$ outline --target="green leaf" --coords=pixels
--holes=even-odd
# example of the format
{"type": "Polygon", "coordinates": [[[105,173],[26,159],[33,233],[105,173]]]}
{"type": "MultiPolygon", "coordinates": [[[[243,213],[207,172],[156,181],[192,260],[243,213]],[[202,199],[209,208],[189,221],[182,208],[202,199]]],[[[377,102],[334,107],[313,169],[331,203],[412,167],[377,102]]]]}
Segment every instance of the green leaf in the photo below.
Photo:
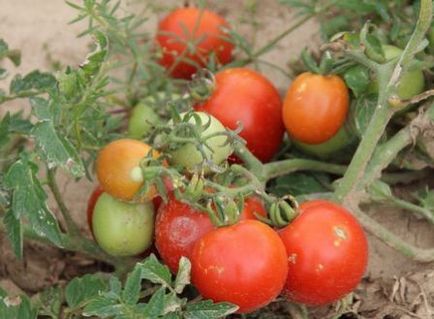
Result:
{"type": "Polygon", "coordinates": [[[65,298],[67,303],[70,308],[74,308],[78,307],[81,303],[86,302],[91,299],[97,296],[102,292],[108,290],[108,285],[107,281],[98,275],[92,275],[88,274],[79,278],[75,278],[69,282],[65,289],[65,298]]]}
{"type": "Polygon", "coordinates": [[[72,144],[64,137],[58,135],[55,129],[52,121],[40,121],[33,127],[32,133],[35,137],[37,146],[39,151],[47,163],[49,168],[61,167],[72,173],[73,176],[78,177],[82,177],[84,174],[84,166],[77,152],[72,144]]]}
{"type": "Polygon", "coordinates": [[[162,316],[164,308],[165,300],[165,287],[160,287],[152,296],[148,303],[146,305],[144,313],[145,313],[147,317],[152,318],[158,318],[161,314],[162,316]]]}
{"type": "Polygon", "coordinates": [[[164,306],[164,308],[162,312],[163,315],[181,310],[183,306],[187,303],[187,299],[180,299],[174,292],[170,292],[170,293],[165,295],[164,306]]]}
{"type": "Polygon", "coordinates": [[[283,176],[276,179],[274,185],[270,187],[270,191],[274,194],[278,196],[284,196],[290,194],[294,196],[313,193],[318,193],[330,191],[329,185],[330,181],[330,177],[328,175],[319,173],[301,173],[296,172],[289,175],[283,176]]]}
{"type": "Polygon", "coordinates": [[[184,319],[218,319],[233,313],[240,307],[227,303],[214,303],[209,300],[187,305],[186,310],[184,314],[184,319]]]}
{"type": "Polygon", "coordinates": [[[100,296],[90,300],[88,304],[84,307],[83,314],[85,316],[95,316],[99,318],[106,318],[114,316],[121,314],[122,307],[118,304],[116,300],[110,299],[104,296],[100,296]]]}
{"type": "Polygon", "coordinates": [[[122,293],[122,298],[125,303],[131,305],[136,304],[139,300],[140,296],[141,284],[142,274],[142,270],[141,265],[136,265],[133,271],[128,275],[123,292],[122,293]]]}
{"type": "Polygon", "coordinates": [[[367,97],[363,98],[356,99],[353,103],[351,107],[353,125],[355,130],[359,137],[363,137],[364,134],[375,111],[376,107],[376,98],[367,97]]]}
{"type": "Polygon", "coordinates": [[[175,280],[174,287],[175,291],[179,294],[183,291],[186,285],[190,284],[190,280],[191,264],[188,258],[182,256],[179,262],[179,267],[177,275],[175,280]]]}
{"type": "Polygon", "coordinates": [[[2,292],[0,299],[0,318],[9,319],[36,319],[37,315],[37,309],[33,308],[31,303],[28,297],[24,295],[20,296],[11,297],[7,296],[2,292]]]}
{"type": "Polygon", "coordinates": [[[10,114],[9,112],[5,114],[5,115],[1,121],[0,124],[0,149],[9,142],[9,134],[10,118],[10,114]]]}
{"type": "Polygon", "coordinates": [[[57,221],[48,207],[46,203],[47,197],[36,175],[36,166],[23,155],[18,161],[11,165],[5,177],[5,186],[12,191],[12,202],[11,209],[16,219],[20,219],[24,217],[28,219],[33,230],[39,235],[45,237],[58,246],[62,246],[61,236],[59,226],[57,221]]]}
{"type": "Polygon", "coordinates": [[[344,78],[347,85],[353,92],[356,97],[360,96],[363,93],[367,90],[369,85],[371,81],[369,71],[365,66],[357,65],[347,70],[344,74],[344,78]]]}
{"type": "Polygon", "coordinates": [[[5,226],[7,235],[16,256],[20,259],[22,258],[23,246],[23,234],[21,224],[19,219],[17,219],[11,210],[8,210],[3,219],[3,222],[5,226]]]}
{"type": "Polygon", "coordinates": [[[48,316],[54,319],[60,318],[61,308],[63,301],[63,290],[58,287],[50,287],[33,297],[32,298],[33,304],[37,306],[39,310],[39,316],[48,316]]]}
{"type": "Polygon", "coordinates": [[[164,286],[171,286],[172,283],[170,271],[168,267],[160,263],[153,253],[142,263],[140,263],[142,270],[142,278],[146,279],[156,284],[160,284],[164,286]]]}
{"type": "Polygon", "coordinates": [[[32,92],[37,93],[41,93],[48,92],[54,90],[57,86],[57,80],[52,74],[40,72],[39,70],[35,70],[23,77],[20,75],[16,75],[10,84],[10,94],[19,95],[22,93],[32,92]]]}
{"type": "Polygon", "coordinates": [[[48,100],[45,99],[40,97],[31,97],[29,100],[33,112],[39,120],[49,120],[53,118],[51,114],[49,105],[48,100]]]}
{"type": "Polygon", "coordinates": [[[98,73],[107,55],[107,49],[108,39],[104,34],[100,32],[96,32],[95,35],[96,43],[95,41],[96,46],[95,50],[89,54],[84,62],[80,66],[82,70],[87,77],[90,77],[98,73]]]}

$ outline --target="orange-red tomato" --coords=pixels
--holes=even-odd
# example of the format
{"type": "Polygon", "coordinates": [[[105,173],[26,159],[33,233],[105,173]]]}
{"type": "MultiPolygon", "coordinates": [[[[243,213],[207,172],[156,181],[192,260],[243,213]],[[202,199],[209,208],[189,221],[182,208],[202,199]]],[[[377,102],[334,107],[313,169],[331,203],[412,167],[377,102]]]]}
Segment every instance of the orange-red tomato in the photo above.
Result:
{"type": "MultiPolygon", "coordinates": [[[[141,172],[139,165],[141,160],[148,155],[151,150],[150,146],[137,140],[129,139],[120,139],[112,142],[105,146],[99,153],[96,162],[96,170],[98,179],[103,190],[112,196],[122,200],[132,200],[143,183],[141,172]]],[[[153,198],[156,194],[155,189],[151,189],[147,195],[148,199],[153,198]]],[[[152,156],[156,158],[160,155],[154,150],[152,156]]]]}
{"type": "Polygon", "coordinates": [[[359,283],[367,267],[368,255],[368,246],[365,233],[355,218],[343,207],[325,200],[314,200],[300,204],[300,215],[291,223],[279,232],[287,251],[289,271],[284,294],[292,301],[309,305],[323,305],[336,301],[352,291],[359,283]]]}
{"type": "Polygon", "coordinates": [[[162,50],[163,56],[158,62],[168,69],[173,77],[180,78],[190,79],[197,69],[207,64],[212,53],[218,63],[223,64],[230,62],[232,55],[233,45],[228,39],[228,35],[225,30],[228,26],[227,22],[220,16],[208,10],[202,10],[192,7],[187,8],[181,8],[172,12],[159,23],[158,32],[156,39],[162,50]]]}
{"type": "Polygon", "coordinates": [[[306,72],[298,76],[291,84],[288,90],[284,101],[283,110],[283,120],[288,133],[290,137],[298,141],[309,144],[320,144],[332,138],[344,124],[349,108],[349,94],[348,89],[345,83],[339,76],[333,75],[319,75],[306,72]]]}
{"type": "Polygon", "coordinates": [[[234,130],[241,124],[242,130],[239,135],[246,140],[248,149],[259,159],[264,162],[269,161],[275,154],[278,150],[281,144],[285,130],[282,119],[282,103],[278,91],[269,80],[259,73],[255,71],[245,68],[232,68],[217,73],[215,77],[216,82],[216,86],[214,91],[207,101],[200,105],[196,106],[196,110],[205,112],[212,115],[228,128],[234,130]]]}
{"type": "Polygon", "coordinates": [[[276,232],[267,225],[256,220],[244,220],[234,225],[213,230],[205,235],[195,243],[191,257],[192,269],[192,282],[204,298],[209,298],[216,302],[227,301],[239,306],[238,313],[249,313],[267,305],[277,297],[283,288],[288,272],[287,256],[284,245],[276,232]]]}

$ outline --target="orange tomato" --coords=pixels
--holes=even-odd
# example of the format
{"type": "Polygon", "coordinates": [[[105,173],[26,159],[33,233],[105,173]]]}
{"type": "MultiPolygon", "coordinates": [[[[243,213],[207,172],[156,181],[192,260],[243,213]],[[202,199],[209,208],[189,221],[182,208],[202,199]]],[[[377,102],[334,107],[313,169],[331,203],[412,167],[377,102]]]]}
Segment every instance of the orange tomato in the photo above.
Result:
{"type": "Polygon", "coordinates": [[[349,108],[349,94],[348,89],[345,83],[339,76],[333,75],[320,75],[307,72],[300,75],[293,81],[288,90],[284,101],[283,112],[283,120],[288,133],[290,137],[297,141],[309,144],[320,144],[332,138],[344,124],[349,108]]]}
{"type": "MultiPolygon", "coordinates": [[[[143,184],[143,179],[139,165],[141,160],[148,155],[151,150],[150,146],[142,142],[131,139],[120,139],[112,142],[105,146],[99,153],[96,162],[96,170],[98,179],[102,188],[106,192],[112,196],[122,200],[132,200],[137,192],[143,184]]],[[[155,189],[151,189],[146,196],[150,200],[156,193],[155,189]]],[[[153,151],[152,157],[158,158],[159,152],[153,151]]]]}

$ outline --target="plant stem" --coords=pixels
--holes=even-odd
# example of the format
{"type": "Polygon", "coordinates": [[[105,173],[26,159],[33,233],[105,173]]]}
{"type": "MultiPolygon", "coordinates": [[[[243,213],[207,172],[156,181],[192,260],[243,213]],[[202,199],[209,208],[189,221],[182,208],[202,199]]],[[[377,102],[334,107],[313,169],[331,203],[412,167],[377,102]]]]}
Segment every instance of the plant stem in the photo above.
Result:
{"type": "Polygon", "coordinates": [[[343,175],[347,168],[345,165],[332,164],[324,162],[314,160],[302,159],[290,159],[264,164],[264,175],[267,180],[280,176],[288,174],[297,171],[309,170],[314,171],[325,172],[339,175],[343,175]]]}
{"type": "Polygon", "coordinates": [[[388,245],[402,253],[404,255],[411,258],[416,261],[425,262],[430,262],[434,261],[434,249],[423,249],[412,245],[401,239],[360,210],[358,207],[354,208],[349,208],[358,219],[365,229],[380,239],[388,245]]]}
{"type": "Polygon", "coordinates": [[[388,203],[389,203],[397,207],[420,214],[422,216],[432,224],[434,224],[434,213],[427,209],[412,203],[395,197],[390,197],[388,203]]]}
{"type": "Polygon", "coordinates": [[[361,189],[368,185],[373,181],[380,176],[382,170],[388,166],[396,157],[401,150],[412,143],[420,131],[422,129],[427,126],[427,121],[430,121],[429,113],[430,109],[434,111],[434,103],[428,111],[424,112],[414,119],[406,126],[385,143],[377,148],[369,164],[362,181],[359,185],[359,189],[361,189]]]}
{"type": "Polygon", "coordinates": [[[59,190],[56,180],[55,175],[55,170],[53,169],[47,168],[47,175],[48,185],[61,212],[66,224],[66,229],[71,236],[75,237],[79,237],[80,231],[78,227],[72,218],[70,213],[64,202],[59,190]]]}

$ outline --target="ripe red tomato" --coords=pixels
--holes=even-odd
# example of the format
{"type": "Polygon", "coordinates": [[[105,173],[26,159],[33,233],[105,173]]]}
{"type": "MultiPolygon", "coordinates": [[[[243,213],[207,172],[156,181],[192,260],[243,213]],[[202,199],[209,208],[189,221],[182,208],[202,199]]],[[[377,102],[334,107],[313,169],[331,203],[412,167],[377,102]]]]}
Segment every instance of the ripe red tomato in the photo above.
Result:
{"type": "Polygon", "coordinates": [[[230,302],[239,306],[238,313],[248,313],[267,305],[278,296],[284,285],[288,273],[287,258],[285,248],[277,233],[267,225],[255,220],[244,220],[234,225],[216,229],[203,236],[195,245],[191,256],[192,268],[192,281],[202,296],[213,300],[217,302],[224,301],[230,302]]]}
{"type": "Polygon", "coordinates": [[[206,66],[212,53],[218,63],[223,64],[230,62],[232,55],[233,45],[228,39],[228,35],[226,31],[228,24],[222,17],[208,10],[202,10],[193,7],[177,9],[164,18],[159,24],[156,40],[158,44],[162,49],[163,56],[159,61],[160,64],[170,70],[173,77],[189,79],[197,71],[198,67],[206,66]]]}
{"type": "Polygon", "coordinates": [[[93,236],[93,234],[92,217],[96,203],[101,194],[104,192],[100,185],[98,185],[93,191],[91,194],[91,195],[88,200],[87,211],[87,220],[89,228],[93,236]]]}
{"type": "Polygon", "coordinates": [[[185,203],[179,201],[172,196],[167,203],[162,203],[158,211],[155,226],[155,244],[163,261],[170,269],[173,273],[177,273],[179,261],[182,256],[189,257],[193,248],[194,243],[205,234],[212,230],[214,227],[206,213],[197,210],[185,203]]]}
{"type": "Polygon", "coordinates": [[[271,82],[267,80],[264,76],[252,70],[245,68],[235,68],[222,71],[216,74],[216,86],[214,91],[207,101],[201,105],[195,106],[197,110],[209,113],[218,119],[222,124],[230,129],[236,129],[240,122],[243,127],[240,136],[246,140],[248,149],[259,159],[264,162],[269,161],[278,150],[281,144],[285,130],[282,119],[282,103],[278,92],[271,82]]]}
{"type": "Polygon", "coordinates": [[[288,133],[290,137],[298,141],[309,144],[320,144],[332,138],[344,124],[349,108],[349,94],[348,89],[345,83],[339,76],[333,75],[320,75],[307,72],[298,76],[291,84],[288,90],[284,101],[283,110],[283,120],[288,133]]]}
{"type": "MultiPolygon", "coordinates": [[[[110,195],[122,200],[132,200],[137,192],[143,184],[143,179],[139,165],[141,160],[146,157],[151,150],[150,146],[142,142],[131,139],[120,139],[112,142],[105,146],[99,153],[96,162],[96,170],[98,179],[102,188],[110,195]]],[[[149,199],[153,198],[156,193],[156,189],[151,189],[147,195],[149,199]]],[[[152,156],[156,158],[160,155],[154,150],[152,156]]]]}
{"type": "Polygon", "coordinates": [[[323,200],[314,200],[301,204],[300,209],[300,215],[290,224],[279,232],[287,251],[289,271],[285,287],[285,295],[292,301],[309,305],[322,305],[330,303],[339,299],[353,290],[359,283],[366,269],[368,257],[368,246],[365,233],[355,218],[344,208],[334,203],[323,200]]]}
{"type": "MultiPolygon", "coordinates": [[[[167,203],[162,203],[156,217],[155,230],[155,244],[163,261],[170,269],[173,273],[177,272],[180,258],[184,256],[189,258],[193,249],[195,242],[214,228],[207,214],[208,213],[198,211],[189,205],[179,201],[172,196],[167,203]]],[[[256,219],[255,213],[266,217],[267,213],[261,201],[255,197],[248,197],[244,203],[244,208],[240,215],[240,220],[251,219],[256,219]]]]}

